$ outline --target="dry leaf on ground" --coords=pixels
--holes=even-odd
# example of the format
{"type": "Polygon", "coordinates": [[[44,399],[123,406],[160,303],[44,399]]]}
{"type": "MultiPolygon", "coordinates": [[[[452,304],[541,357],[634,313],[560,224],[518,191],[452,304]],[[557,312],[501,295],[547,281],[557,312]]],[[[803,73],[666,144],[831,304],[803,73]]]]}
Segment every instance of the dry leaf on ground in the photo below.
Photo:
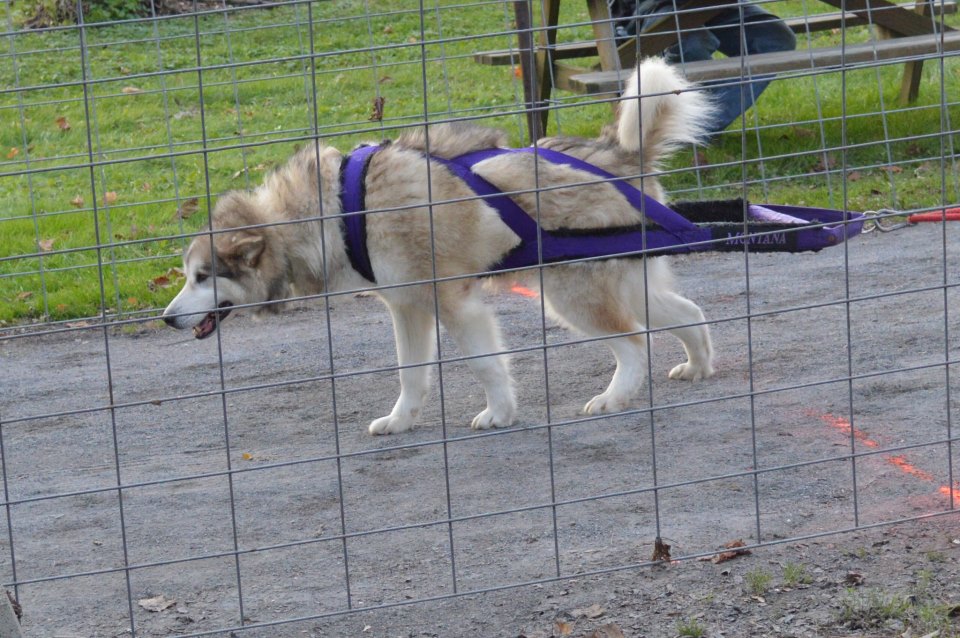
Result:
{"type": "Polygon", "coordinates": [[[377,97],[373,100],[373,108],[372,113],[369,119],[371,121],[382,121],[384,114],[384,107],[386,99],[383,96],[377,97]]]}
{"type": "Polygon", "coordinates": [[[611,623],[603,624],[585,637],[587,638],[626,638],[625,635],[618,625],[611,623]]]}
{"type": "Polygon", "coordinates": [[[176,214],[178,219],[187,219],[199,210],[199,199],[195,197],[182,201],[178,207],[176,214]]]}
{"type": "Polygon", "coordinates": [[[169,599],[162,595],[138,600],[138,605],[144,609],[151,612],[161,612],[175,605],[176,601],[172,599],[169,599]]]}
{"type": "Polygon", "coordinates": [[[605,614],[606,610],[598,604],[594,604],[586,608],[575,609],[570,613],[575,617],[585,617],[591,619],[597,618],[605,614]]]}
{"type": "Polygon", "coordinates": [[[730,560],[738,556],[750,554],[750,550],[740,549],[746,545],[743,540],[739,539],[726,543],[723,547],[729,551],[721,552],[712,556],[699,559],[717,564],[730,560]]]}
{"type": "Polygon", "coordinates": [[[653,554],[651,558],[652,561],[670,561],[671,557],[670,552],[671,546],[663,542],[662,538],[657,538],[655,541],[655,546],[653,554]]]}

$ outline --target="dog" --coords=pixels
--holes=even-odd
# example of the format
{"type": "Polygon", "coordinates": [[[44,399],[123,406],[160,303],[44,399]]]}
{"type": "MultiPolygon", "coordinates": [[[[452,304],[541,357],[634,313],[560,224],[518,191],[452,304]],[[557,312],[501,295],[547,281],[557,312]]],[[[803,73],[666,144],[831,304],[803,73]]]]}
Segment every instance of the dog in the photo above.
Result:
{"type": "MultiPolygon", "coordinates": [[[[474,429],[510,426],[516,420],[517,406],[508,361],[493,312],[483,299],[483,282],[519,283],[541,293],[547,311],[562,324],[589,337],[602,338],[614,355],[617,367],[606,390],[589,400],[582,411],[590,415],[626,410],[645,378],[647,329],[668,328],[682,343],[688,359],[668,372],[671,379],[699,380],[713,375],[713,349],[702,309],[674,291],[667,258],[616,258],[560,264],[490,276],[490,269],[518,246],[519,238],[493,208],[443,162],[473,151],[507,146],[503,132],[471,125],[440,124],[404,134],[372,153],[362,176],[366,210],[364,231],[369,273],[357,265],[344,213],[340,174],[347,161],[341,152],[318,141],[302,149],[253,191],[232,191],[219,198],[212,214],[212,232],[195,238],[184,252],[185,285],[163,312],[164,321],[178,329],[192,328],[197,339],[210,336],[236,306],[267,307],[296,295],[370,289],[389,308],[395,333],[401,390],[392,412],[369,423],[370,434],[401,433],[415,426],[429,390],[429,363],[436,360],[436,316],[456,343],[486,393],[486,406],[471,422],[474,429]]],[[[605,127],[598,139],[556,137],[539,140],[538,147],[563,152],[618,176],[643,176],[629,181],[660,202],[665,194],[652,173],[680,146],[701,140],[713,106],[662,60],[646,60],[628,80],[615,123],[605,127]]],[[[617,188],[575,168],[520,152],[495,155],[472,166],[473,172],[505,193],[546,231],[580,232],[634,226],[644,220],[617,188]]]]}

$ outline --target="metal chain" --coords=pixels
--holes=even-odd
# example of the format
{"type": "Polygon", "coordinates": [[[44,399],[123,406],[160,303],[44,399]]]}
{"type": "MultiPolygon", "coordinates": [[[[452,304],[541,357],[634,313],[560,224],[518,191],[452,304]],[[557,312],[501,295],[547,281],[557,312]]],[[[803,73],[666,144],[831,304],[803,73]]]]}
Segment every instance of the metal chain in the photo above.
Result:
{"type": "Polygon", "coordinates": [[[886,220],[891,217],[905,215],[900,211],[889,209],[882,209],[875,211],[865,211],[864,214],[867,219],[864,223],[861,233],[866,234],[874,231],[889,232],[913,225],[910,221],[894,222],[887,222],[886,220]]]}

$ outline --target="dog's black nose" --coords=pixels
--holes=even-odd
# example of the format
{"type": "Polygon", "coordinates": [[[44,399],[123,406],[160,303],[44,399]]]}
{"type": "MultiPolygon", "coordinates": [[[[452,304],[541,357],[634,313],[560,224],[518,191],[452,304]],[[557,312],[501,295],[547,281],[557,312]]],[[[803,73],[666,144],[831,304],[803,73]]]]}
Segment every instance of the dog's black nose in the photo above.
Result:
{"type": "Polygon", "coordinates": [[[162,318],[163,320],[168,326],[175,327],[175,323],[176,319],[174,316],[163,315],[162,318]]]}

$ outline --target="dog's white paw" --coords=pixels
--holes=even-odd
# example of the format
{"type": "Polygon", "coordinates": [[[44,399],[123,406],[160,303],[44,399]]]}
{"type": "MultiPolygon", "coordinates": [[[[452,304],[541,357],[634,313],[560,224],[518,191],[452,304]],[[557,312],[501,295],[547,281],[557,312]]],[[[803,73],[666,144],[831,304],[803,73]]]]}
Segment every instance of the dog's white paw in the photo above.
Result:
{"type": "Polygon", "coordinates": [[[488,407],[476,416],[471,423],[471,428],[478,430],[501,427],[508,427],[515,422],[515,415],[514,410],[505,410],[497,411],[488,407]]]}
{"type": "Polygon", "coordinates": [[[595,415],[613,413],[622,411],[626,409],[628,404],[628,400],[623,398],[603,393],[592,398],[583,408],[583,412],[588,415],[595,415]]]}
{"type": "Polygon", "coordinates": [[[694,364],[689,361],[676,366],[669,373],[669,379],[674,379],[695,381],[713,376],[714,372],[712,365],[708,363],[705,365],[694,364]]]}
{"type": "Polygon", "coordinates": [[[394,434],[404,432],[413,428],[414,422],[412,418],[406,418],[392,414],[385,417],[379,418],[371,422],[368,429],[370,434],[375,435],[394,434]]]}

